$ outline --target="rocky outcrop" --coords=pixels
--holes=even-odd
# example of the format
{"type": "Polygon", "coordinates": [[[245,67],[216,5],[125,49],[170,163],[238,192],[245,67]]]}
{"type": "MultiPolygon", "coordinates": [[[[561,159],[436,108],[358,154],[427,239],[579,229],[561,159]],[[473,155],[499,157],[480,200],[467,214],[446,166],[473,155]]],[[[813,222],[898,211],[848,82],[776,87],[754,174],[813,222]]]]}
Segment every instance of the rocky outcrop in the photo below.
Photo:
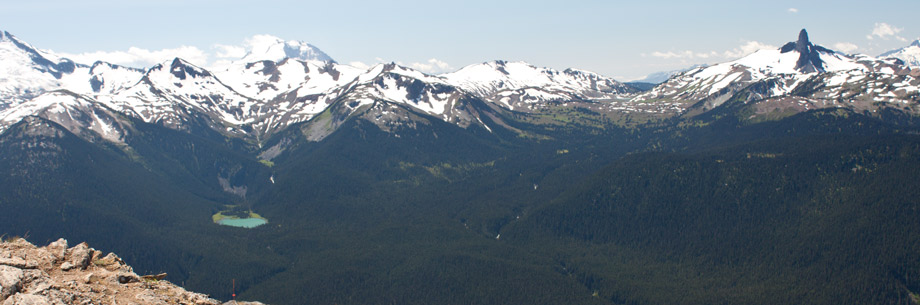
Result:
{"type": "MultiPolygon", "coordinates": [[[[190,292],[165,280],[166,274],[143,276],[138,275],[116,255],[112,253],[105,255],[84,243],[68,248],[67,241],[63,239],[54,242],[45,247],[38,247],[22,239],[15,239],[11,241],[0,242],[0,305],[45,304],[175,304],[220,305],[220,302],[203,294],[190,292]]],[[[224,304],[237,304],[232,301],[224,304]]]]}
{"type": "Polygon", "coordinates": [[[825,72],[824,62],[821,60],[820,52],[829,53],[834,53],[834,51],[812,44],[809,40],[808,35],[805,29],[802,29],[799,34],[798,40],[787,44],[781,48],[781,52],[785,53],[793,51],[799,52],[800,56],[796,63],[795,70],[804,73],[825,72]]]}

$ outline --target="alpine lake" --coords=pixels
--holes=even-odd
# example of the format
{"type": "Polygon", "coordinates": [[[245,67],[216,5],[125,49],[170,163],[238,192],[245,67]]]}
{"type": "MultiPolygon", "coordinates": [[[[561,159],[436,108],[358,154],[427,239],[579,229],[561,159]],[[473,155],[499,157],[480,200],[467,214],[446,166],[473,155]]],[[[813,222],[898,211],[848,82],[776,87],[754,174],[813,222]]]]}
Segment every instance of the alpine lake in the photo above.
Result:
{"type": "Polygon", "coordinates": [[[239,210],[234,206],[228,206],[230,209],[218,212],[212,216],[212,221],[217,224],[227,226],[237,227],[249,229],[257,227],[268,223],[267,219],[250,210],[239,210]]]}

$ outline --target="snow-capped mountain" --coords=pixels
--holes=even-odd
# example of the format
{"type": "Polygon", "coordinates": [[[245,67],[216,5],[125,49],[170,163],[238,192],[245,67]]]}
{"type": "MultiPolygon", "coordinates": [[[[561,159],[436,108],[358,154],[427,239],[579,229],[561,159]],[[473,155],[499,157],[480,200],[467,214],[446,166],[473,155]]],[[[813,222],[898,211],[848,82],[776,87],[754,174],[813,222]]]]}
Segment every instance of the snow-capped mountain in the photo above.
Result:
{"type": "Polygon", "coordinates": [[[853,101],[851,94],[855,91],[869,95],[866,99],[874,102],[895,103],[916,98],[917,80],[906,67],[891,59],[881,60],[863,55],[847,55],[810,43],[806,31],[802,29],[797,40],[789,43],[778,49],[761,50],[734,61],[695,69],[678,74],[647,92],[634,97],[630,102],[633,106],[632,111],[643,112],[648,105],[668,106],[653,108],[654,111],[676,114],[681,113],[694,106],[702,112],[717,107],[731,98],[738,92],[755,84],[760,84],[748,99],[753,101],[793,95],[804,98],[793,103],[803,105],[802,110],[824,107],[846,107],[835,101],[853,101]],[[888,85],[893,86],[901,90],[875,90],[888,85]],[[864,82],[864,87],[849,87],[857,82],[864,82]]]}
{"type": "Polygon", "coordinates": [[[375,125],[381,130],[399,135],[399,130],[414,129],[426,125],[432,125],[434,121],[444,121],[470,130],[473,126],[479,127],[484,132],[493,132],[493,128],[502,128],[515,129],[503,121],[500,114],[502,108],[487,103],[467,91],[449,84],[443,77],[429,75],[394,63],[376,65],[347,84],[320,95],[314,95],[311,100],[306,101],[308,105],[315,105],[312,110],[321,110],[313,118],[300,127],[300,132],[292,136],[288,135],[263,150],[259,157],[266,160],[270,160],[289,148],[300,136],[309,141],[321,141],[351,118],[357,118],[375,125]]]}
{"type": "Polygon", "coordinates": [[[116,65],[101,61],[97,61],[90,66],[88,72],[90,76],[89,83],[90,91],[86,91],[86,88],[70,88],[80,92],[89,93],[95,95],[110,95],[128,88],[138,82],[144,74],[144,70],[116,65]]]}
{"type": "Polygon", "coordinates": [[[470,104],[480,100],[475,96],[450,84],[444,78],[430,75],[391,63],[389,64],[378,64],[346,86],[335,100],[346,103],[339,115],[349,115],[358,112],[365,118],[384,130],[391,130],[398,126],[413,125],[423,120],[417,114],[424,114],[466,128],[472,125],[477,125],[489,130],[489,126],[485,124],[480,116],[492,110],[478,108],[470,104]]]}
{"type": "Polygon", "coordinates": [[[920,69],[920,39],[917,39],[908,46],[903,48],[892,50],[879,55],[879,58],[895,58],[899,59],[903,61],[909,66],[916,69],[920,69]]]}
{"type": "Polygon", "coordinates": [[[0,132],[29,116],[37,116],[59,124],[73,133],[88,139],[93,139],[99,137],[114,143],[124,143],[125,136],[129,133],[130,124],[124,115],[98,102],[67,90],[62,89],[43,94],[38,97],[12,107],[0,112],[0,132]]]}
{"type": "Polygon", "coordinates": [[[224,84],[210,72],[178,58],[175,59],[158,64],[148,70],[137,84],[108,97],[100,97],[101,101],[120,111],[137,115],[142,120],[182,130],[187,129],[191,123],[206,117],[215,129],[232,133],[242,133],[239,129],[243,125],[253,123],[261,112],[261,107],[257,101],[242,95],[224,84]]]}
{"type": "Polygon", "coordinates": [[[530,110],[548,101],[589,100],[610,99],[625,95],[637,90],[617,81],[589,71],[570,69],[562,71],[546,68],[539,68],[524,62],[493,61],[468,66],[454,72],[441,75],[447,82],[470,92],[484,99],[496,102],[507,109],[516,110],[530,110]]]}
{"type": "Polygon", "coordinates": [[[277,37],[266,35],[259,35],[251,44],[251,48],[243,58],[237,62],[248,63],[263,61],[269,61],[278,62],[288,58],[304,61],[326,61],[335,62],[332,58],[318,48],[306,42],[292,40],[286,41],[277,37]]]}
{"type": "MultiPolygon", "coordinates": [[[[3,79],[4,109],[35,99],[47,92],[66,90],[75,99],[92,102],[144,121],[182,130],[204,125],[224,134],[257,140],[293,124],[312,119],[335,103],[346,102],[344,109],[373,104],[400,107],[419,115],[427,115],[465,127],[475,124],[489,128],[469,104],[475,99],[479,106],[503,108],[516,111],[535,112],[554,107],[561,103],[572,101],[581,103],[621,98],[636,90],[612,79],[590,72],[572,69],[561,71],[533,66],[526,63],[498,61],[469,66],[456,72],[438,76],[429,75],[393,64],[379,65],[367,71],[335,62],[332,58],[314,46],[307,43],[263,36],[253,40],[246,56],[216,72],[191,64],[180,58],[169,60],[143,71],[100,62],[85,66],[34,48],[4,32],[1,56],[8,75],[18,75],[3,79]]],[[[57,109],[74,103],[54,92],[55,98],[42,99],[40,103],[0,112],[0,116],[10,118],[2,122],[7,126],[30,109],[57,109]],[[49,106],[50,101],[57,101],[57,106],[49,106]]],[[[372,120],[384,128],[387,121],[400,122],[393,111],[380,110],[372,120]]]]}
{"type": "Polygon", "coordinates": [[[264,60],[253,62],[235,62],[225,70],[217,73],[220,79],[243,95],[260,100],[270,100],[284,93],[297,90],[297,96],[302,96],[321,93],[350,82],[361,73],[366,71],[346,65],[341,65],[331,61],[302,60],[291,58],[286,58],[279,61],[264,60]]]}
{"type": "Polygon", "coordinates": [[[110,94],[131,85],[139,80],[144,71],[101,62],[97,62],[91,66],[82,65],[65,58],[60,57],[48,51],[40,50],[6,32],[0,31],[0,110],[31,100],[45,92],[60,89],[64,89],[83,94],[110,94]]]}
{"type": "Polygon", "coordinates": [[[356,80],[356,83],[349,93],[349,100],[369,100],[384,101],[409,107],[421,112],[464,127],[478,120],[459,107],[463,100],[475,99],[475,97],[449,83],[443,78],[429,75],[391,63],[376,66],[356,80]]]}
{"type": "Polygon", "coordinates": [[[245,96],[261,100],[271,100],[283,93],[298,90],[297,96],[303,96],[321,93],[345,84],[351,81],[366,70],[338,64],[328,55],[316,47],[308,43],[300,41],[286,41],[276,37],[265,35],[261,35],[252,42],[251,50],[242,58],[230,64],[225,70],[215,72],[217,76],[226,84],[245,96]]]}
{"type": "Polygon", "coordinates": [[[58,88],[67,85],[65,76],[73,73],[77,66],[74,62],[60,58],[52,54],[37,49],[2,30],[0,34],[0,73],[0,109],[29,100],[41,94],[49,88],[58,88]]]}
{"type": "MultiPolygon", "coordinates": [[[[917,114],[920,70],[911,70],[896,58],[878,59],[863,55],[845,55],[812,43],[803,29],[796,40],[774,50],[762,50],[734,61],[692,69],[677,74],[648,92],[640,93],[632,87],[595,73],[573,69],[560,71],[519,62],[495,61],[471,65],[449,74],[429,75],[394,64],[381,64],[366,70],[339,64],[312,44],[269,37],[254,43],[246,56],[215,73],[179,58],[167,60],[144,71],[100,62],[86,66],[35,48],[2,31],[0,41],[0,131],[27,116],[36,114],[78,132],[95,132],[108,141],[122,142],[126,128],[116,129],[115,113],[187,132],[202,127],[256,143],[296,123],[313,120],[309,139],[318,141],[336,129],[344,118],[359,116],[385,130],[417,124],[433,118],[468,128],[474,125],[490,131],[497,127],[512,128],[504,122],[501,113],[559,114],[580,109],[598,115],[592,121],[623,118],[633,122],[642,121],[630,114],[643,113],[660,118],[715,109],[744,90],[747,95],[735,98],[762,108],[801,111],[824,107],[846,107],[866,111],[890,106],[917,114]]],[[[537,124],[554,122],[537,118],[530,121],[537,124]]],[[[919,47],[917,43],[901,51],[919,47]]]]}

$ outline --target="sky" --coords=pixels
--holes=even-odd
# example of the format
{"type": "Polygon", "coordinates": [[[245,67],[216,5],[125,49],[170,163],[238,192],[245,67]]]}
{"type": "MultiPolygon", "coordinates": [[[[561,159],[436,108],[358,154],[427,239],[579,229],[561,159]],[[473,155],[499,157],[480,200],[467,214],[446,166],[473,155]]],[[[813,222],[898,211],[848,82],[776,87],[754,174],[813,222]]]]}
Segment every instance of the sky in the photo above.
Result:
{"type": "Polygon", "coordinates": [[[530,0],[526,1],[474,0],[441,2],[408,0],[329,0],[325,1],[249,0],[0,0],[0,28],[41,49],[50,50],[79,62],[101,60],[136,67],[146,67],[178,56],[203,67],[213,67],[242,56],[240,50],[266,35],[312,43],[340,63],[367,66],[382,62],[395,62],[429,73],[451,72],[468,65],[494,60],[525,61],[537,66],[559,69],[574,68],[592,71],[624,81],[635,80],[652,73],[733,60],[761,48],[778,47],[797,38],[799,30],[806,28],[812,42],[838,51],[873,55],[905,46],[920,37],[920,0],[834,1],[670,1],[530,0]]]}

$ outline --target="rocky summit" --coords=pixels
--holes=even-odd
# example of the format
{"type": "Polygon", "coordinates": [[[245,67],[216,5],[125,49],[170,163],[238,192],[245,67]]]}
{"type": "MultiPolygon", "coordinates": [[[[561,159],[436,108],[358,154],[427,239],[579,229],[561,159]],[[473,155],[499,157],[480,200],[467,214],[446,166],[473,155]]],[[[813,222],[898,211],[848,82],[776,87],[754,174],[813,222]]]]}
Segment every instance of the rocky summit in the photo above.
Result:
{"type": "MultiPolygon", "coordinates": [[[[44,247],[38,247],[23,239],[18,238],[0,242],[0,305],[85,304],[179,304],[218,305],[222,303],[203,294],[188,291],[165,280],[166,274],[150,275],[138,275],[113,252],[106,255],[84,243],[68,248],[67,240],[60,239],[44,247]]],[[[232,301],[222,304],[263,304],[258,302],[241,302],[232,301]]]]}

